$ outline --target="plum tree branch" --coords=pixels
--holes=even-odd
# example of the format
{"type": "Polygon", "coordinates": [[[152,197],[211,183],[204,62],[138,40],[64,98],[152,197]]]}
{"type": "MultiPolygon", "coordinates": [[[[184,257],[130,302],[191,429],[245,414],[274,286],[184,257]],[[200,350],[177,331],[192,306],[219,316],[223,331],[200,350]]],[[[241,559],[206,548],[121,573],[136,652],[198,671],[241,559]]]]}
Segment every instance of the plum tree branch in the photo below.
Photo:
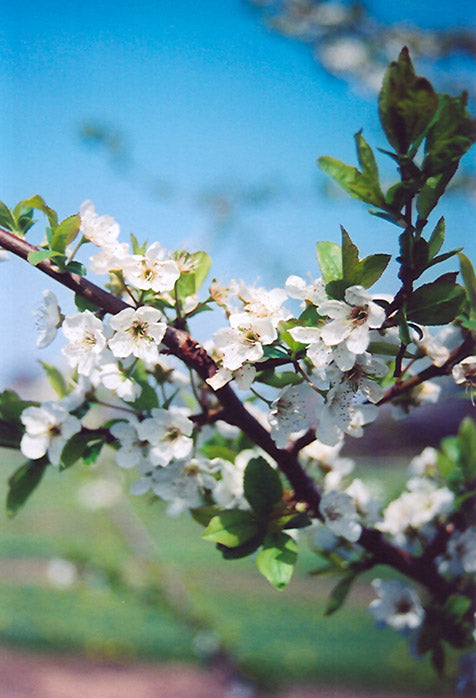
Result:
{"type": "MultiPolygon", "coordinates": [[[[305,502],[315,517],[322,518],[319,507],[322,494],[304,469],[297,457],[299,449],[313,436],[309,434],[303,441],[284,449],[277,448],[269,433],[250,413],[228,384],[214,392],[222,408],[220,414],[221,419],[240,428],[253,442],[272,457],[293,488],[296,500],[305,502]]],[[[423,564],[420,560],[386,541],[379,531],[363,527],[358,543],[381,563],[391,566],[424,586],[439,599],[444,599],[453,592],[452,585],[439,575],[434,565],[423,564]]],[[[46,259],[35,265],[38,269],[69,289],[103,309],[106,313],[115,314],[132,306],[79,275],[69,272],[59,272],[50,260],[46,259]]],[[[204,382],[217,371],[216,364],[203,347],[196,342],[186,331],[169,326],[162,341],[169,351],[197,373],[204,382]]],[[[27,261],[29,253],[38,249],[21,238],[0,227],[0,246],[27,261]]],[[[440,375],[449,371],[441,369],[435,374],[436,367],[432,367],[403,383],[410,388],[426,379],[426,375],[419,380],[421,374],[440,375]]],[[[404,391],[402,386],[392,393],[388,391],[381,402],[387,402],[404,391]]],[[[468,352],[460,347],[465,357],[468,352]]]]}

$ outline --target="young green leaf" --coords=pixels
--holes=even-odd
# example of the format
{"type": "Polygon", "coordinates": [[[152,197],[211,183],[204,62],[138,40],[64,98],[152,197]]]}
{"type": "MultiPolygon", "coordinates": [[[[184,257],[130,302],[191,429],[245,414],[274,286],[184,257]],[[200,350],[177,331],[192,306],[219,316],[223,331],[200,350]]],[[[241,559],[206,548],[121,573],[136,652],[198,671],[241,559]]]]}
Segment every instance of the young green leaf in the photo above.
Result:
{"type": "Polygon", "coordinates": [[[468,257],[462,253],[458,254],[460,263],[461,273],[464,283],[467,299],[471,310],[470,315],[470,319],[476,319],[476,275],[472,264],[468,257]]]}
{"type": "Polygon", "coordinates": [[[425,144],[425,158],[422,166],[422,170],[425,177],[434,177],[450,170],[455,172],[461,158],[476,140],[476,119],[471,118],[466,108],[468,96],[466,92],[458,97],[451,97],[447,95],[441,95],[441,101],[437,118],[429,130],[425,144]]]}
{"type": "Polygon", "coordinates": [[[352,570],[343,576],[341,580],[336,584],[332,590],[328,599],[325,611],[325,615],[330,615],[339,609],[345,601],[349,593],[353,583],[358,575],[358,571],[352,570]]]}
{"type": "Polygon", "coordinates": [[[429,258],[431,259],[437,255],[444,243],[445,238],[446,226],[444,217],[441,217],[438,221],[428,241],[428,248],[429,258]]]}
{"type": "Polygon", "coordinates": [[[35,250],[29,253],[27,258],[29,263],[35,266],[46,259],[51,259],[59,256],[64,257],[59,252],[48,249],[40,248],[42,249],[35,250]]]}
{"type": "Polygon", "coordinates": [[[370,180],[374,182],[377,187],[379,186],[379,175],[378,168],[375,157],[371,148],[362,136],[362,129],[354,135],[359,163],[363,174],[370,180]]]}
{"type": "Polygon", "coordinates": [[[473,482],[476,477],[476,427],[473,421],[470,417],[466,417],[462,422],[459,429],[457,438],[459,447],[461,468],[464,478],[467,483],[473,482]]]}
{"type": "Polygon", "coordinates": [[[346,230],[341,225],[342,244],[341,248],[342,252],[342,267],[343,275],[342,277],[345,282],[352,285],[354,282],[355,276],[355,272],[359,264],[359,251],[356,245],[352,242],[350,237],[346,230]]]}
{"type": "Polygon", "coordinates": [[[16,228],[16,223],[14,218],[10,210],[4,203],[0,201],[0,227],[2,227],[9,231],[15,232],[16,228]]]}
{"type": "Polygon", "coordinates": [[[67,246],[75,239],[80,229],[81,221],[79,214],[74,214],[63,220],[54,231],[51,239],[50,248],[64,255],[67,246]]]}
{"type": "Polygon", "coordinates": [[[409,54],[408,50],[405,46],[400,53],[398,60],[390,63],[384,75],[383,84],[378,100],[380,121],[389,142],[399,154],[406,154],[411,144],[424,134],[425,130],[430,124],[438,106],[438,97],[434,91],[432,86],[425,78],[416,76],[409,54]]]}
{"type": "Polygon", "coordinates": [[[25,503],[31,494],[39,484],[49,463],[46,457],[40,459],[29,461],[19,468],[15,472],[8,480],[8,490],[6,506],[7,515],[12,518],[25,503]]]}
{"type": "Polygon", "coordinates": [[[426,325],[441,325],[449,323],[453,321],[460,311],[465,300],[465,293],[463,288],[453,282],[441,278],[433,282],[424,285],[415,290],[408,302],[407,309],[407,319],[416,323],[426,325]]]}
{"type": "Polygon", "coordinates": [[[260,457],[250,460],[245,470],[244,477],[244,491],[245,497],[256,514],[261,517],[268,517],[276,503],[282,500],[283,493],[283,489],[280,477],[278,471],[272,467],[264,458],[260,457]]]}
{"type": "Polygon", "coordinates": [[[391,258],[389,254],[378,253],[376,254],[370,255],[360,261],[356,266],[354,270],[354,278],[353,283],[358,284],[367,289],[374,285],[382,275],[388,265],[391,258]]]}
{"type": "Polygon", "coordinates": [[[101,447],[105,442],[105,436],[103,432],[94,430],[84,430],[75,434],[68,440],[63,449],[61,455],[61,468],[64,469],[71,467],[75,463],[82,458],[88,446],[92,442],[101,442],[101,447]]]}
{"type": "Polygon", "coordinates": [[[352,196],[366,203],[380,207],[385,208],[385,198],[378,184],[371,179],[360,172],[357,168],[347,165],[335,158],[328,156],[323,156],[318,159],[318,163],[322,170],[330,176],[348,193],[352,196]]]}
{"type": "Polygon", "coordinates": [[[251,512],[242,510],[230,510],[223,511],[211,519],[201,538],[218,543],[230,548],[234,548],[242,545],[256,536],[259,532],[260,528],[257,521],[251,512]]]}
{"type": "Polygon", "coordinates": [[[288,584],[291,578],[297,559],[297,545],[293,538],[287,534],[280,532],[273,534],[268,534],[264,540],[262,548],[258,554],[256,560],[256,564],[259,570],[271,584],[279,590],[283,590],[288,584]]]}
{"type": "Polygon", "coordinates": [[[342,279],[343,272],[342,267],[342,253],[341,248],[337,243],[326,241],[321,241],[316,244],[318,261],[324,281],[328,283],[332,281],[342,279]]]}
{"type": "Polygon", "coordinates": [[[39,210],[47,216],[51,229],[55,230],[58,224],[58,220],[56,212],[48,206],[46,204],[40,195],[35,195],[18,203],[13,210],[13,215],[17,220],[21,216],[25,209],[35,209],[39,210]]]}
{"type": "Polygon", "coordinates": [[[64,398],[70,391],[70,389],[62,373],[55,367],[45,362],[40,361],[41,366],[42,366],[51,385],[57,394],[60,398],[64,398]]]}

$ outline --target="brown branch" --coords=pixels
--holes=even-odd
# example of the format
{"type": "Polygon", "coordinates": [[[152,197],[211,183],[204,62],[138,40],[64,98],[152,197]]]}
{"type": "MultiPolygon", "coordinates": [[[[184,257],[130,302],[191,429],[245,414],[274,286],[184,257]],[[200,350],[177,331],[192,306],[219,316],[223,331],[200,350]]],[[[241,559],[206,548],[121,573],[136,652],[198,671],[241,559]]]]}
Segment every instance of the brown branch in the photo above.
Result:
{"type": "MultiPolygon", "coordinates": [[[[293,488],[296,499],[307,503],[311,514],[322,519],[319,508],[321,493],[302,466],[296,455],[312,434],[308,434],[287,449],[278,449],[267,430],[250,414],[228,384],[214,392],[222,407],[221,419],[238,427],[257,445],[272,457],[293,488]]],[[[358,543],[382,564],[386,564],[421,583],[438,598],[444,598],[452,592],[451,585],[439,576],[434,565],[422,565],[421,561],[387,542],[378,530],[363,528],[358,543]]],[[[36,265],[38,269],[71,290],[100,307],[107,313],[114,314],[132,306],[80,276],[69,272],[60,273],[47,258],[36,265]]],[[[198,374],[203,382],[217,371],[216,365],[205,349],[192,339],[186,331],[169,326],[162,342],[170,351],[198,374]]],[[[27,261],[29,253],[38,249],[17,236],[0,228],[0,246],[27,261]]],[[[422,373],[401,385],[416,384],[426,379],[422,373]]],[[[469,342],[468,351],[460,349],[457,353],[458,360],[469,354],[469,342]]],[[[389,401],[392,397],[384,396],[381,403],[389,401]]],[[[395,394],[403,393],[403,388],[398,388],[395,394]]],[[[438,368],[441,373],[449,372],[438,368]]]]}
{"type": "Polygon", "coordinates": [[[432,365],[423,370],[419,373],[403,381],[398,381],[386,391],[384,395],[377,404],[379,406],[391,401],[403,394],[410,391],[425,381],[433,378],[450,374],[452,369],[455,365],[474,352],[475,346],[475,340],[469,332],[461,345],[452,351],[446,362],[441,366],[432,365]]]}

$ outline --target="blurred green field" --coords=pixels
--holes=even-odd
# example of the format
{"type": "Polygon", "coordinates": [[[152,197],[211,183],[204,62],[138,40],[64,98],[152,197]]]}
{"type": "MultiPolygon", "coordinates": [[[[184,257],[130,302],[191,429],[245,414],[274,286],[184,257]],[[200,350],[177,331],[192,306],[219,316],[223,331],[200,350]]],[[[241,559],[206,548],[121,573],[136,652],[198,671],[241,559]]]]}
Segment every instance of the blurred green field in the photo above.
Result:
{"type": "MultiPolygon", "coordinates": [[[[161,505],[150,505],[141,498],[129,498],[131,508],[87,510],[77,498],[86,485],[105,477],[118,478],[126,489],[130,474],[104,463],[94,467],[78,467],[61,473],[50,467],[38,490],[14,519],[7,519],[2,506],[0,544],[0,643],[59,651],[76,651],[112,659],[146,658],[197,662],[197,627],[189,622],[188,612],[220,636],[247,674],[268,687],[301,681],[347,684],[376,689],[380,687],[434,694],[448,689],[449,683],[436,679],[427,660],[417,662],[409,657],[406,642],[392,631],[376,631],[366,609],[373,595],[365,582],[355,586],[344,609],[330,617],[322,615],[331,581],[307,575],[315,565],[312,553],[302,544],[296,573],[287,591],[277,592],[259,575],[251,559],[224,562],[212,544],[200,540],[201,528],[186,515],[176,518],[166,516],[161,505]],[[141,582],[141,540],[134,540],[144,524],[153,542],[157,580],[175,596],[175,611],[162,593],[141,582]],[[83,575],[70,586],[54,584],[45,573],[48,561],[58,558],[80,562],[83,575]]],[[[7,478],[22,461],[17,454],[1,451],[0,499],[5,500],[7,478]]],[[[394,464],[378,471],[379,482],[392,491],[404,476],[394,464]]],[[[383,570],[373,570],[372,577],[381,574],[383,570]]]]}

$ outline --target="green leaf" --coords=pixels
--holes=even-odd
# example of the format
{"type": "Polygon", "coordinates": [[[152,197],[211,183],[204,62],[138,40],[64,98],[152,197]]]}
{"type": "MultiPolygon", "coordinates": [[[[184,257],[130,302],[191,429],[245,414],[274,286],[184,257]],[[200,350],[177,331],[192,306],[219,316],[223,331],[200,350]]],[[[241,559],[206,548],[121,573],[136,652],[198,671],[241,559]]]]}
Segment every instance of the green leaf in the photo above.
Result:
{"type": "Polygon", "coordinates": [[[41,196],[35,195],[18,203],[13,210],[14,217],[18,220],[24,209],[30,208],[39,210],[44,213],[47,217],[52,230],[55,230],[58,224],[58,220],[56,212],[47,205],[41,196]]]}
{"type": "Polygon", "coordinates": [[[73,260],[64,266],[64,271],[81,276],[86,276],[87,272],[86,266],[79,261],[73,260]]]}
{"type": "Polygon", "coordinates": [[[6,420],[0,419],[0,447],[15,449],[19,449],[22,437],[24,432],[23,429],[19,423],[11,422],[6,420]]]}
{"type": "Polygon", "coordinates": [[[74,299],[75,305],[79,312],[84,312],[84,310],[88,310],[95,314],[101,308],[91,301],[78,294],[74,294],[74,299]]]}
{"type": "Polygon", "coordinates": [[[41,480],[46,468],[49,464],[47,458],[43,458],[27,462],[17,470],[8,480],[8,491],[6,505],[7,515],[12,518],[25,503],[31,494],[39,484],[41,480]]]}
{"type": "Polygon", "coordinates": [[[367,289],[371,287],[382,275],[388,265],[391,258],[389,254],[378,253],[376,254],[370,255],[360,261],[359,262],[354,271],[354,284],[358,284],[367,289]]]}
{"type": "Polygon", "coordinates": [[[46,259],[54,258],[62,255],[56,251],[42,248],[28,253],[28,262],[35,266],[46,259]]]}
{"type": "Polygon", "coordinates": [[[352,196],[366,203],[385,208],[385,198],[377,183],[360,172],[357,168],[347,165],[335,158],[328,156],[323,156],[318,159],[318,163],[323,171],[330,176],[348,193],[352,196]]]}
{"type": "Polygon", "coordinates": [[[234,463],[236,457],[236,453],[230,448],[226,446],[222,445],[212,444],[207,443],[202,446],[200,450],[207,458],[211,460],[215,458],[220,458],[228,461],[234,463]]]}
{"type": "Polygon", "coordinates": [[[460,462],[464,478],[467,483],[471,483],[476,477],[476,427],[471,417],[466,417],[461,424],[458,433],[458,443],[460,455],[460,462]]]}
{"type": "Polygon", "coordinates": [[[384,131],[389,142],[398,153],[405,154],[412,143],[422,136],[432,120],[438,106],[438,97],[434,91],[432,86],[425,78],[416,76],[409,54],[408,50],[405,46],[400,53],[398,60],[390,63],[384,75],[383,85],[378,98],[380,120],[384,131]]]}
{"type": "Polygon", "coordinates": [[[190,513],[193,519],[198,523],[204,527],[208,526],[212,518],[218,514],[219,514],[219,510],[218,506],[214,505],[204,506],[192,509],[190,509],[190,513]]]}
{"type": "Polygon", "coordinates": [[[209,523],[202,536],[206,540],[218,543],[230,548],[234,548],[242,545],[256,536],[259,532],[260,528],[257,521],[251,512],[240,510],[225,510],[212,518],[209,523]]]}
{"type": "Polygon", "coordinates": [[[217,543],[217,548],[221,553],[223,558],[227,560],[244,558],[254,553],[260,546],[264,537],[264,532],[260,531],[258,534],[251,538],[242,545],[231,548],[217,543]]]}
{"type": "Polygon", "coordinates": [[[343,272],[342,267],[342,253],[341,248],[337,243],[326,241],[316,243],[318,261],[324,281],[328,283],[332,281],[342,279],[343,272]]]}
{"type": "Polygon", "coordinates": [[[442,609],[445,616],[455,622],[459,622],[462,621],[465,615],[471,607],[471,600],[466,596],[459,594],[451,594],[445,602],[442,609]]]}
{"type": "Polygon", "coordinates": [[[354,284],[355,271],[359,263],[359,251],[356,245],[352,242],[350,237],[346,230],[341,225],[342,244],[341,248],[342,254],[342,278],[347,283],[354,284]]]}
{"type": "Polygon", "coordinates": [[[62,373],[57,369],[53,366],[41,360],[40,362],[47,376],[49,381],[53,388],[60,398],[63,398],[71,392],[71,391],[62,373]]]}
{"type": "Polygon", "coordinates": [[[4,203],[0,201],[0,227],[2,227],[9,231],[14,232],[16,231],[16,223],[14,218],[10,210],[4,203]]]}
{"type": "Polygon", "coordinates": [[[472,264],[468,257],[462,253],[458,254],[460,263],[461,273],[464,283],[467,299],[471,310],[470,319],[476,319],[476,275],[472,264]]]}
{"type": "Polygon", "coordinates": [[[275,504],[282,500],[283,493],[283,489],[280,477],[278,471],[272,467],[264,458],[259,457],[250,460],[244,472],[244,493],[245,497],[256,514],[265,518],[269,516],[275,504]]]}
{"type": "Polygon", "coordinates": [[[291,578],[297,559],[297,547],[296,543],[292,537],[282,532],[274,534],[268,534],[263,542],[263,546],[256,558],[256,564],[258,569],[273,586],[280,590],[284,589],[288,584],[291,578]]]}
{"type": "Polygon", "coordinates": [[[50,248],[64,255],[67,245],[70,244],[75,238],[80,230],[81,220],[79,214],[75,214],[68,217],[61,222],[54,231],[51,239],[50,248]]]}
{"type": "Polygon", "coordinates": [[[441,197],[444,193],[449,182],[456,172],[458,165],[456,164],[448,167],[445,171],[437,175],[428,178],[421,188],[416,200],[416,207],[418,215],[416,226],[418,230],[422,229],[426,223],[428,216],[435,207],[441,197]]]}
{"type": "Polygon", "coordinates": [[[187,255],[186,262],[186,266],[190,267],[190,271],[182,272],[175,286],[178,299],[183,299],[198,292],[207,276],[211,266],[211,258],[205,251],[200,251],[192,254],[183,253],[187,255]]]}
{"type": "Polygon", "coordinates": [[[354,135],[359,163],[363,174],[370,180],[374,182],[377,187],[379,187],[379,175],[378,168],[375,157],[371,148],[362,136],[362,129],[354,135]]]}
{"type": "MultiPolygon", "coordinates": [[[[263,371],[257,375],[255,380],[270,386],[281,389],[289,385],[296,385],[302,383],[303,381],[302,377],[292,371],[285,371],[277,373],[271,370],[267,371],[263,371]]],[[[297,345],[301,347],[305,345],[297,345]]]]}
{"type": "Polygon", "coordinates": [[[409,300],[407,308],[407,319],[416,323],[426,325],[441,325],[451,323],[459,313],[465,300],[465,293],[463,288],[457,284],[445,280],[442,278],[430,283],[426,284],[416,289],[409,300]]]}
{"type": "Polygon", "coordinates": [[[141,394],[132,404],[132,406],[136,412],[149,412],[150,410],[159,406],[158,397],[154,388],[146,382],[138,381],[141,387],[141,394]]]}
{"type": "Polygon", "coordinates": [[[0,415],[6,422],[20,423],[20,418],[21,414],[26,407],[34,406],[38,406],[39,403],[32,401],[23,401],[14,391],[8,390],[4,390],[0,395],[0,415]]]}
{"type": "Polygon", "coordinates": [[[441,95],[437,118],[429,130],[425,144],[425,157],[422,167],[422,171],[426,177],[434,177],[450,170],[455,173],[460,159],[476,140],[476,119],[471,118],[466,108],[468,95],[464,93],[458,97],[451,97],[447,95],[441,95]]]}
{"type": "Polygon", "coordinates": [[[339,609],[345,601],[349,593],[353,583],[358,576],[358,572],[352,570],[339,581],[332,590],[326,604],[325,615],[330,615],[339,609]]]}
{"type": "Polygon", "coordinates": [[[100,442],[102,446],[105,442],[105,437],[104,432],[93,430],[83,430],[75,434],[68,440],[63,449],[61,455],[61,466],[63,470],[70,467],[80,459],[82,458],[88,446],[91,442],[100,442]]]}
{"type": "Polygon", "coordinates": [[[428,241],[428,248],[429,258],[432,259],[437,255],[444,243],[445,238],[446,226],[444,217],[441,217],[438,221],[428,241]]]}

